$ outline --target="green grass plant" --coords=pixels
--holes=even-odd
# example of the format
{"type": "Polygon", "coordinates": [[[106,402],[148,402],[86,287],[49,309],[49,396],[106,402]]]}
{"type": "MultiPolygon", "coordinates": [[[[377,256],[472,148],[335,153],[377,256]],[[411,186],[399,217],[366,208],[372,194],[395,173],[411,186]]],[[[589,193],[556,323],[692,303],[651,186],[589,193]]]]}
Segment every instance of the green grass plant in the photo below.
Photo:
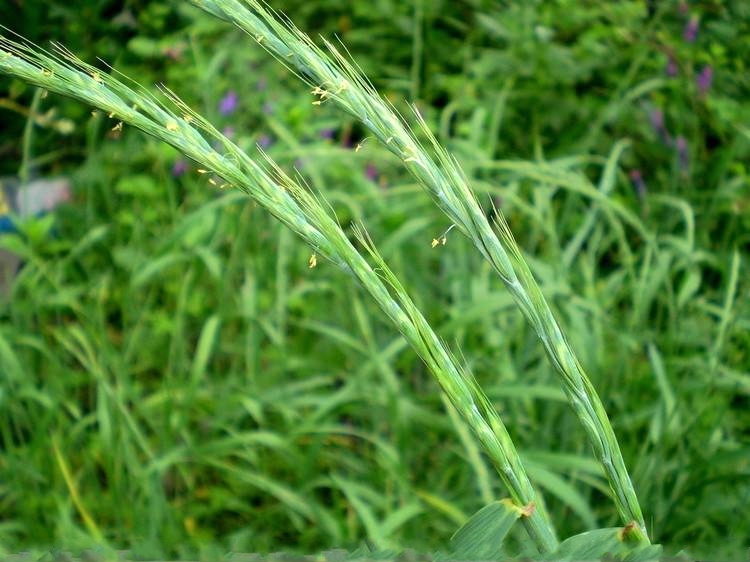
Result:
{"type": "MultiPolygon", "coordinates": [[[[354,27],[306,3],[292,12],[299,27],[340,33],[388,99],[420,99],[414,130],[345,57],[319,48],[282,16],[258,2],[205,1],[196,4],[243,29],[242,33],[182,3],[177,10],[193,27],[158,39],[168,9],[155,4],[138,17],[139,33],[114,66],[143,83],[163,81],[182,94],[184,103],[165,87],[156,95],[122,76],[88,66],[60,47],[52,54],[8,39],[0,66],[22,79],[12,83],[11,99],[35,98],[22,135],[22,173],[87,149],[76,177],[77,199],[57,216],[57,237],[48,216],[1,240],[26,261],[0,317],[0,500],[0,544],[137,545],[140,556],[219,554],[226,544],[234,551],[313,550],[371,539],[380,547],[435,549],[481,507],[498,534],[513,526],[505,553],[556,550],[558,536],[600,544],[621,543],[610,527],[639,520],[635,534],[711,557],[746,544],[747,456],[747,289],[742,228],[742,119],[720,88],[727,82],[715,57],[715,89],[703,97],[664,75],[652,44],[666,26],[682,31],[666,5],[643,27],[637,2],[567,12],[551,5],[472,8],[465,23],[461,6],[382,4],[383,16],[366,11],[367,33],[357,32],[364,16],[353,7],[354,27]],[[642,114],[650,103],[665,108],[665,125],[691,147],[688,164],[642,114]],[[34,115],[50,105],[84,126],[63,139],[34,115]],[[241,48],[245,31],[303,79],[312,91],[303,93],[257,49],[241,48]],[[229,88],[252,94],[232,117],[221,116],[215,101],[229,88]],[[52,95],[24,91],[22,80],[101,108],[93,115],[52,95]],[[204,171],[176,177],[169,170],[183,151],[204,171]],[[708,123],[724,144],[706,154],[701,140],[708,123]],[[639,166],[649,191],[633,192],[626,171],[639,166]],[[632,478],[644,507],[645,521],[628,504],[632,478]],[[621,449],[632,470],[625,481],[614,471],[621,449]],[[174,52],[188,53],[173,63],[159,59],[162,47],[174,52]],[[373,41],[384,30],[414,41],[373,41]],[[576,399],[589,426],[568,414],[576,399]],[[52,139],[55,147],[38,159],[32,152],[52,139]],[[495,501],[510,493],[514,508],[495,501]],[[376,180],[364,175],[375,162],[376,180]]],[[[687,84],[718,51],[683,45],[673,52],[687,84]]],[[[699,39],[721,29],[704,20],[699,39]]]]}
{"type": "MultiPolygon", "coordinates": [[[[524,520],[532,538],[542,553],[554,551],[557,543],[551,524],[539,503],[506,429],[493,407],[471,376],[458,365],[440,341],[363,231],[357,231],[357,238],[376,262],[380,274],[395,293],[392,297],[386,285],[362,257],[326,209],[279,167],[268,160],[272,167],[268,173],[232,142],[170,92],[165,90],[180,115],[158,102],[143,89],[139,92],[77,59],[59,46],[63,60],[2,37],[0,45],[4,52],[0,64],[3,72],[16,76],[45,89],[80,99],[106,112],[116,122],[115,129],[120,130],[124,124],[131,125],[173,146],[202,166],[201,173],[216,174],[208,182],[221,188],[236,187],[244,191],[306,241],[314,250],[310,265],[315,266],[318,252],[358,279],[430,368],[453,405],[467,421],[489,455],[520,509],[532,506],[524,520]],[[222,153],[213,150],[201,132],[222,144],[222,153]]],[[[90,516],[84,515],[87,525],[91,527],[90,516]]]]}
{"type": "MultiPolygon", "coordinates": [[[[600,399],[570,346],[532,274],[502,214],[498,213],[496,222],[497,234],[488,221],[457,162],[439,144],[415,109],[415,113],[434,156],[430,155],[389,104],[382,99],[367,80],[338,51],[330,42],[325,42],[330,56],[317,47],[310,38],[273,12],[264,3],[252,1],[244,3],[233,0],[196,0],[195,4],[236,24],[281,61],[294,68],[310,87],[317,100],[313,103],[322,103],[329,99],[358,120],[387,148],[406,164],[409,170],[458,229],[470,238],[475,246],[498,274],[537,333],[553,365],[560,376],[567,397],[583,425],[608,478],[613,497],[624,523],[636,522],[645,539],[647,535],[643,516],[615,435],[600,399]]],[[[612,167],[605,182],[612,183],[612,167]]]]}

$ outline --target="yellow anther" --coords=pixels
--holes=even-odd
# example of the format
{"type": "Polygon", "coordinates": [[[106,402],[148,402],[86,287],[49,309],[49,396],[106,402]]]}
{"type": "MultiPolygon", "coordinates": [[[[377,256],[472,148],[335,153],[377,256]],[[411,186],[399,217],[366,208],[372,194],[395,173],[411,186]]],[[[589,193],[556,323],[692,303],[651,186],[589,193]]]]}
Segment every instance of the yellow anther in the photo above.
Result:
{"type": "Polygon", "coordinates": [[[318,86],[315,86],[311,92],[312,94],[320,97],[320,101],[323,101],[326,97],[330,96],[330,92],[318,86]]]}
{"type": "Polygon", "coordinates": [[[447,241],[447,235],[455,226],[455,224],[453,224],[444,232],[440,238],[434,238],[432,241],[432,246],[433,248],[437,246],[438,245],[446,245],[447,241]]]}
{"type": "Polygon", "coordinates": [[[369,137],[365,138],[360,142],[356,144],[355,148],[355,152],[359,152],[360,149],[363,148],[364,143],[368,140],[369,137]]]}
{"type": "Polygon", "coordinates": [[[315,253],[313,253],[310,257],[308,262],[309,266],[310,269],[315,268],[317,265],[317,257],[315,253]]]}

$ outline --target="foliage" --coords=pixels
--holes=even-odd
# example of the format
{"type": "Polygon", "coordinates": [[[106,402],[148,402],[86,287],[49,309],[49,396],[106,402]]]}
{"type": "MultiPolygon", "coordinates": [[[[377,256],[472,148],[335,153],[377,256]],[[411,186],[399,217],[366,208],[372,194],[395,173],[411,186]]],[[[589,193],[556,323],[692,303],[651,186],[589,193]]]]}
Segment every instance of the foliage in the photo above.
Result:
{"type": "MultiPolygon", "coordinates": [[[[362,293],[333,267],[308,268],[309,250],[244,198],[218,192],[172,151],[125,128],[118,138],[105,114],[88,119],[88,108],[51,96],[42,103],[78,125],[67,145],[86,146],[85,160],[75,169],[76,202],[60,211],[57,238],[10,236],[2,240],[26,260],[0,325],[0,408],[7,423],[0,428],[0,543],[15,551],[32,543],[89,546],[93,532],[86,515],[111,544],[184,545],[182,553],[220,543],[235,550],[318,549],[372,538],[379,546],[433,549],[481,506],[508,494],[492,477],[459,416],[448,416],[427,371],[362,293]]],[[[709,554],[746,544],[748,484],[748,320],[747,281],[748,127],[747,94],[744,3],[661,4],[650,19],[643,3],[515,3],[511,6],[445,2],[407,4],[382,0],[376,3],[274,3],[310,34],[337,32],[370,78],[407,115],[402,98],[415,99],[430,126],[457,157],[488,213],[490,196],[502,208],[570,342],[606,403],[654,541],[709,554]],[[711,85],[696,82],[708,65],[713,69],[711,85]],[[685,34],[695,17],[700,22],[693,40],[685,34]]],[[[61,30],[53,35],[91,63],[99,55],[146,86],[162,81],[245,150],[259,142],[284,166],[297,165],[307,182],[330,203],[343,227],[360,220],[440,337],[461,353],[503,418],[561,536],[617,523],[602,472],[593,460],[537,341],[502,286],[461,234],[450,233],[446,246],[428,247],[449,225],[390,156],[369,139],[357,153],[352,149],[367,133],[325,105],[313,106],[306,90],[239,32],[178,2],[130,6],[137,22],[128,41],[115,41],[104,22],[89,28],[103,38],[77,48],[61,30]],[[161,26],[143,21],[150,10],[169,15],[161,26]],[[237,108],[225,114],[228,91],[238,92],[237,108]]],[[[59,174],[80,156],[54,152],[61,135],[52,127],[35,131],[30,165],[59,174]]],[[[8,156],[24,128],[22,115],[1,141],[8,156]]],[[[14,81],[5,100],[28,105],[30,90],[14,81]]]]}

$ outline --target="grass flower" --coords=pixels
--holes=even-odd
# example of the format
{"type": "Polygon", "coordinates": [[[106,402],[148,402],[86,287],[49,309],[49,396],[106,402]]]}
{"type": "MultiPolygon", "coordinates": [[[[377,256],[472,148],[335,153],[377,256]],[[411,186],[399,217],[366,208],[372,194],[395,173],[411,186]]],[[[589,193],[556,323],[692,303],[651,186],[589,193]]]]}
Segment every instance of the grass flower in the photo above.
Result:
{"type": "Polygon", "coordinates": [[[232,186],[246,193],[309,244],[314,252],[309,265],[317,265],[317,255],[324,257],[354,277],[370,294],[435,376],[446,396],[472,429],[508,490],[517,509],[524,514],[520,520],[540,552],[552,552],[559,546],[554,530],[544,508],[524,469],[510,436],[493,406],[471,375],[455,358],[436,335],[362,229],[356,229],[357,239],[377,265],[377,272],[357,250],[326,207],[269,159],[260,165],[166,88],[161,89],[169,102],[163,101],[139,87],[134,89],[86,64],[61,47],[56,45],[57,56],[0,36],[0,73],[15,76],[35,85],[94,105],[116,120],[119,128],[129,125],[169,144],[200,165],[200,171],[213,184],[232,186]]]}
{"type": "Polygon", "coordinates": [[[456,160],[441,146],[414,107],[414,117],[427,143],[420,142],[405,121],[333,44],[324,40],[327,54],[287,19],[273,11],[265,2],[254,0],[190,0],[194,4],[210,13],[235,24],[292,71],[310,87],[314,106],[330,102],[360,121],[381,144],[397,157],[458,230],[468,237],[501,279],[523,313],[535,330],[553,367],[557,372],[568,399],[583,426],[608,479],[612,496],[624,523],[636,522],[638,537],[648,541],[645,522],[613,429],[600,399],[564,334],[501,213],[497,213],[494,227],[487,219],[456,160]]]}

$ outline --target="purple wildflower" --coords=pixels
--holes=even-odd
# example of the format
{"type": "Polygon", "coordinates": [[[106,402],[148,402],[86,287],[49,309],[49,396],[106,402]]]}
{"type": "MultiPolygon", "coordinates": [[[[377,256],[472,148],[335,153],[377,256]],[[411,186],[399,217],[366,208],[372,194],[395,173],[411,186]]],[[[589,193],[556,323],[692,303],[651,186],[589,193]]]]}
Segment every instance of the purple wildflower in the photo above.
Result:
{"type": "Polygon", "coordinates": [[[234,128],[230,126],[225,126],[222,131],[223,135],[229,139],[232,139],[235,135],[235,130],[234,128]]]}
{"type": "Polygon", "coordinates": [[[635,169],[630,172],[630,178],[637,195],[639,198],[643,198],[646,195],[647,189],[645,182],[639,169],[635,169]]]}
{"type": "Polygon", "coordinates": [[[366,177],[371,181],[376,181],[378,177],[378,173],[377,169],[375,165],[371,163],[368,163],[365,173],[366,177]]]}
{"type": "Polygon", "coordinates": [[[273,140],[271,136],[267,134],[262,134],[258,139],[257,143],[258,145],[261,149],[266,149],[272,145],[273,144],[273,140]]]}
{"type": "Polygon", "coordinates": [[[695,42],[697,35],[699,24],[699,20],[697,16],[692,16],[686,24],[683,31],[683,38],[686,42],[691,43],[695,42]]]}
{"type": "Polygon", "coordinates": [[[319,136],[324,139],[329,140],[333,139],[335,132],[336,131],[332,128],[324,128],[319,132],[319,136]]]}
{"type": "Polygon", "coordinates": [[[676,140],[676,146],[678,154],[679,167],[681,172],[686,173],[688,169],[689,161],[688,147],[686,139],[682,136],[678,136],[676,140]]]}
{"type": "Polygon", "coordinates": [[[222,115],[231,115],[236,109],[238,105],[238,97],[236,93],[231,89],[222,99],[219,104],[219,110],[222,115]]]}
{"type": "Polygon", "coordinates": [[[179,177],[183,175],[187,172],[188,168],[187,162],[183,159],[178,159],[173,163],[172,170],[172,175],[175,177],[179,177]]]}
{"type": "Polygon", "coordinates": [[[664,123],[664,115],[661,109],[655,109],[650,112],[650,121],[653,128],[657,134],[664,143],[669,144],[670,140],[670,136],[668,131],[664,123]]]}
{"type": "Polygon", "coordinates": [[[650,118],[651,124],[654,129],[658,131],[662,130],[664,127],[664,123],[663,112],[659,109],[655,109],[650,112],[650,118]]]}
{"type": "Polygon", "coordinates": [[[262,107],[262,110],[264,114],[268,115],[272,114],[274,110],[274,105],[270,102],[265,102],[262,107]]]}
{"type": "Polygon", "coordinates": [[[705,95],[710,87],[712,82],[713,74],[713,70],[710,65],[706,65],[702,70],[698,76],[696,80],[698,89],[701,95],[705,95]]]}
{"type": "Polygon", "coordinates": [[[669,77],[673,77],[677,76],[678,72],[678,67],[677,63],[672,55],[668,56],[667,64],[665,68],[665,74],[669,77]]]}

